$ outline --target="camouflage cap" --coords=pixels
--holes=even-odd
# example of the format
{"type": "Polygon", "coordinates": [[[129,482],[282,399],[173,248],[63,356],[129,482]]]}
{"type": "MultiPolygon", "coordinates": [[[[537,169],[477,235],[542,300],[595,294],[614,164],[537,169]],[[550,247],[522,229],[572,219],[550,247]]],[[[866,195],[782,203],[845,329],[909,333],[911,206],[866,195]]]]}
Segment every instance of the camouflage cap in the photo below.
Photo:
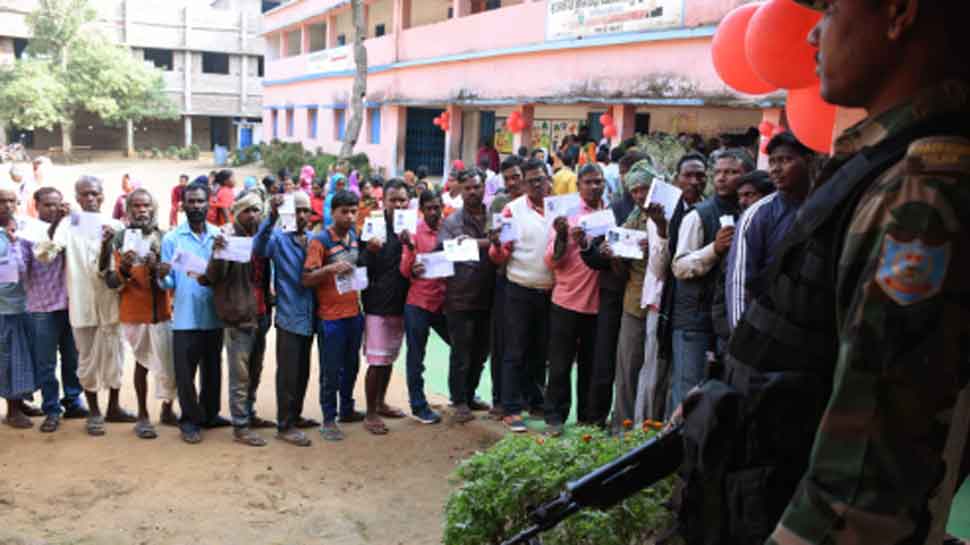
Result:
{"type": "Polygon", "coordinates": [[[826,0],[793,0],[797,3],[811,9],[819,11],[824,11],[826,2],[826,0]]]}

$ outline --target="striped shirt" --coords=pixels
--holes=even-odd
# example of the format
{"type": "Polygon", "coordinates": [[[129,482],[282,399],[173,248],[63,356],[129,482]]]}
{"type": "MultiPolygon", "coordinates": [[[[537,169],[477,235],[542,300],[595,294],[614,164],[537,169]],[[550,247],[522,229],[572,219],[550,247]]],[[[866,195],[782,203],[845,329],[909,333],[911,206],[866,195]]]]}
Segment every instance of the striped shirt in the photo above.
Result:
{"type": "Polygon", "coordinates": [[[34,254],[33,243],[23,239],[19,239],[21,254],[25,267],[27,301],[26,308],[28,312],[41,313],[68,310],[68,298],[66,284],[64,254],[60,253],[49,263],[45,263],[37,259],[34,254]]]}

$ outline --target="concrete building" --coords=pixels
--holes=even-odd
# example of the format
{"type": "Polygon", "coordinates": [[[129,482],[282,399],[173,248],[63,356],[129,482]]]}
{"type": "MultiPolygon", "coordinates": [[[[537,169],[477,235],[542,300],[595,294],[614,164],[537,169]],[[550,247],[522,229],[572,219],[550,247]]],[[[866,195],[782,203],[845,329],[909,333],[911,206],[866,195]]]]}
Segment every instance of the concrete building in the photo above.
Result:
{"type": "MultiPolygon", "coordinates": [[[[593,139],[601,136],[600,114],[611,111],[619,133],[613,143],[637,133],[651,132],[716,134],[743,132],[778,112],[783,96],[755,97],[738,95],[721,84],[710,59],[711,40],[721,17],[746,0],[639,0],[583,3],[564,0],[375,0],[366,2],[369,70],[366,120],[356,150],[366,152],[374,163],[396,173],[423,164],[440,173],[453,158],[473,161],[481,138],[494,138],[500,151],[509,153],[521,146],[555,147],[565,134],[586,127],[593,139]],[[533,126],[514,135],[503,130],[505,119],[517,109],[533,126]],[[451,130],[445,133],[431,123],[445,109],[451,114],[451,130]]],[[[262,32],[267,45],[263,121],[264,138],[303,142],[308,147],[337,152],[349,114],[348,99],[353,79],[353,53],[346,45],[354,38],[349,0],[292,0],[264,14],[262,32]]]]}
{"type": "MultiPolygon", "coordinates": [[[[91,0],[98,13],[98,25],[110,39],[131,48],[132,54],[162,69],[167,92],[178,107],[181,119],[169,121],[148,121],[121,127],[107,127],[94,116],[82,114],[75,124],[74,145],[100,149],[126,149],[130,140],[137,149],[196,144],[204,150],[211,150],[216,144],[233,147],[257,142],[261,136],[261,114],[264,41],[260,29],[262,11],[277,6],[279,2],[260,0],[91,0]]],[[[38,0],[0,0],[0,63],[21,57],[30,38],[25,16],[37,7],[38,0]]],[[[30,147],[40,149],[61,146],[60,129],[32,131],[30,147]]]]}

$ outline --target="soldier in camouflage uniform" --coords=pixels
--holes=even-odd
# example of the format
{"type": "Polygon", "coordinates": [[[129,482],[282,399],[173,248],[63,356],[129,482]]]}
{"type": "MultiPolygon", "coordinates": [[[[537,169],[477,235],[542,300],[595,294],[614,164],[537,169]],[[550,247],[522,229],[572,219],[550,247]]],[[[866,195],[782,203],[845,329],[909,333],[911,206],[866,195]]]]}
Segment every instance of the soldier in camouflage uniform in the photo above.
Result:
{"type": "Polygon", "coordinates": [[[820,48],[819,63],[823,98],[838,105],[865,108],[869,117],[837,139],[829,173],[869,146],[884,142],[930,119],[929,129],[910,141],[904,158],[881,172],[860,196],[844,231],[837,272],[835,321],[839,343],[832,390],[816,434],[808,469],[768,543],[779,545],[941,543],[952,497],[965,474],[970,400],[970,128],[967,123],[970,106],[967,43],[958,33],[970,14],[967,0],[796,0],[825,14],[809,40],[820,48]],[[951,120],[951,130],[934,130],[937,120],[951,120]]]}

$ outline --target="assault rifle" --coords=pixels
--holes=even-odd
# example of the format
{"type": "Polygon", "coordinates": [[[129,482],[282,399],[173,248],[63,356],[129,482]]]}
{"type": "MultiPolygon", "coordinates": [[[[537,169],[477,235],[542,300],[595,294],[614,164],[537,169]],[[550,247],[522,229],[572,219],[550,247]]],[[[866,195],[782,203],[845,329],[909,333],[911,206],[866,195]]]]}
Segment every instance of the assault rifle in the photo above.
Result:
{"type": "Polygon", "coordinates": [[[570,516],[585,508],[608,509],[676,471],[683,461],[682,423],[660,433],[639,447],[574,481],[567,483],[563,492],[555,499],[537,507],[529,515],[532,525],[502,544],[504,545],[530,544],[541,533],[551,529],[570,516]]]}

